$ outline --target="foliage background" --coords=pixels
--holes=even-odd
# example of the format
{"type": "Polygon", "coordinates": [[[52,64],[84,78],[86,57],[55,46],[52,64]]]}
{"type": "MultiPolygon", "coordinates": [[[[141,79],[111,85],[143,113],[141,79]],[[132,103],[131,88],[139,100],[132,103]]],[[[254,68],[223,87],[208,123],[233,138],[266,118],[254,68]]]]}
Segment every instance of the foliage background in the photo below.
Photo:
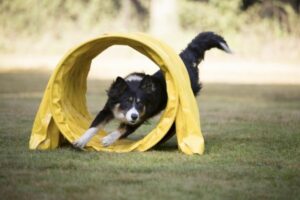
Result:
{"type": "Polygon", "coordinates": [[[230,0],[226,1],[210,0],[189,0],[165,1],[171,16],[175,19],[165,25],[170,28],[170,32],[164,35],[151,31],[156,22],[165,18],[166,9],[159,12],[162,17],[158,20],[153,18],[153,5],[160,2],[156,0],[79,0],[75,1],[69,0],[54,0],[48,1],[40,0],[15,0],[9,1],[1,0],[0,5],[0,53],[5,54],[29,54],[39,53],[46,54],[61,54],[76,44],[87,39],[101,34],[105,32],[118,31],[135,31],[150,32],[172,43],[175,48],[182,48],[197,32],[209,30],[217,32],[225,36],[239,56],[250,57],[254,56],[258,59],[267,60],[281,60],[298,63],[300,58],[299,41],[300,32],[299,13],[299,1],[295,0],[284,1],[280,0],[267,0],[263,1],[247,0],[230,0]],[[177,4],[173,10],[172,4],[177,4]],[[183,40],[174,39],[179,37],[183,40]],[[172,27],[176,27],[175,32],[172,27]]]}

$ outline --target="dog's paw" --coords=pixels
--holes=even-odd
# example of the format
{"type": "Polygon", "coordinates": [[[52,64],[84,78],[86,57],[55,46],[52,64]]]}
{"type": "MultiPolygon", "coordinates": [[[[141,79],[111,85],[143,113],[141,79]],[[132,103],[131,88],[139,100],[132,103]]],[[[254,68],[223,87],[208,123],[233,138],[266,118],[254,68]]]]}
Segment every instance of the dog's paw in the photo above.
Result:
{"type": "Polygon", "coordinates": [[[72,143],[74,147],[78,148],[83,149],[88,141],[85,140],[85,138],[81,138],[77,140],[72,143]]]}
{"type": "Polygon", "coordinates": [[[108,135],[104,137],[103,137],[101,141],[102,145],[106,147],[111,145],[117,140],[114,136],[110,134],[111,135],[108,135]]]}

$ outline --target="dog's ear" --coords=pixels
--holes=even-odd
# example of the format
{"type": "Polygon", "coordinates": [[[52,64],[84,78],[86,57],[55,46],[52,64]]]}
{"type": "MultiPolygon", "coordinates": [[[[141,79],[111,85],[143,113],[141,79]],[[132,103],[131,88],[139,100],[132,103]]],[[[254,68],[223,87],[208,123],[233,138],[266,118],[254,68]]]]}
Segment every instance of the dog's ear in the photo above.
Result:
{"type": "Polygon", "coordinates": [[[141,82],[139,88],[140,86],[140,90],[141,89],[147,93],[151,93],[157,90],[156,89],[155,83],[151,77],[152,76],[146,75],[141,82]]]}
{"type": "Polygon", "coordinates": [[[112,84],[110,88],[107,92],[108,96],[114,98],[112,97],[117,97],[121,95],[128,89],[128,85],[124,79],[120,77],[117,77],[117,78],[112,84]]]}

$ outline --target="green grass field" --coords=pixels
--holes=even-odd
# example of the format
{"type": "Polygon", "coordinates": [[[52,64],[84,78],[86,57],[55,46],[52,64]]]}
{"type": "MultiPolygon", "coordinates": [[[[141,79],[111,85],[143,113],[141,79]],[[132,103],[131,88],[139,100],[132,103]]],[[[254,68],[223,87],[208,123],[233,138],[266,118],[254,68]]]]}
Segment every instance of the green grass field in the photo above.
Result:
{"type": "MultiPolygon", "coordinates": [[[[237,85],[205,84],[201,96],[197,98],[200,105],[202,128],[206,142],[206,150],[203,156],[187,156],[178,151],[175,138],[163,146],[143,153],[136,152],[123,154],[94,152],[84,152],[78,151],[69,146],[50,151],[29,151],[28,144],[33,120],[43,93],[49,74],[33,72],[0,74],[0,199],[7,199],[142,199],[263,199],[299,199],[300,193],[300,85],[237,85]]],[[[99,81],[90,81],[89,86],[88,99],[90,111],[95,114],[104,102],[104,90],[108,83],[99,81]]],[[[146,125],[139,133],[147,132],[151,125],[146,125]]]]}

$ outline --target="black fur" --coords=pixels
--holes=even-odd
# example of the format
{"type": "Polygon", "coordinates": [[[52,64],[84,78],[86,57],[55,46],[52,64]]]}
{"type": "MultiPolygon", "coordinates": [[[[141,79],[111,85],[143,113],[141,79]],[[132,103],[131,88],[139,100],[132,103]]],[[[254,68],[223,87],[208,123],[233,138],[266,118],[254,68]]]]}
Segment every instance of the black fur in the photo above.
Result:
{"type": "MultiPolygon", "coordinates": [[[[167,101],[166,83],[163,74],[160,70],[150,76],[143,73],[134,73],[129,75],[124,79],[118,76],[107,92],[108,96],[108,99],[104,107],[95,118],[90,127],[95,127],[104,122],[108,122],[109,121],[118,115],[120,115],[121,122],[119,128],[127,130],[121,137],[126,137],[133,132],[148,119],[161,112],[165,108],[167,101]],[[127,121],[121,117],[128,111],[130,106],[135,108],[139,114],[138,120],[134,121],[127,121]],[[128,77],[135,77],[136,79],[129,80],[128,77]]],[[[180,56],[186,67],[189,75],[193,92],[196,96],[200,91],[202,86],[199,82],[199,75],[198,64],[204,59],[205,51],[215,47],[225,51],[230,52],[226,42],[222,37],[211,32],[203,32],[196,36],[180,54],[180,56]]],[[[162,141],[163,142],[170,138],[175,133],[175,123],[172,127],[162,141]]]]}

